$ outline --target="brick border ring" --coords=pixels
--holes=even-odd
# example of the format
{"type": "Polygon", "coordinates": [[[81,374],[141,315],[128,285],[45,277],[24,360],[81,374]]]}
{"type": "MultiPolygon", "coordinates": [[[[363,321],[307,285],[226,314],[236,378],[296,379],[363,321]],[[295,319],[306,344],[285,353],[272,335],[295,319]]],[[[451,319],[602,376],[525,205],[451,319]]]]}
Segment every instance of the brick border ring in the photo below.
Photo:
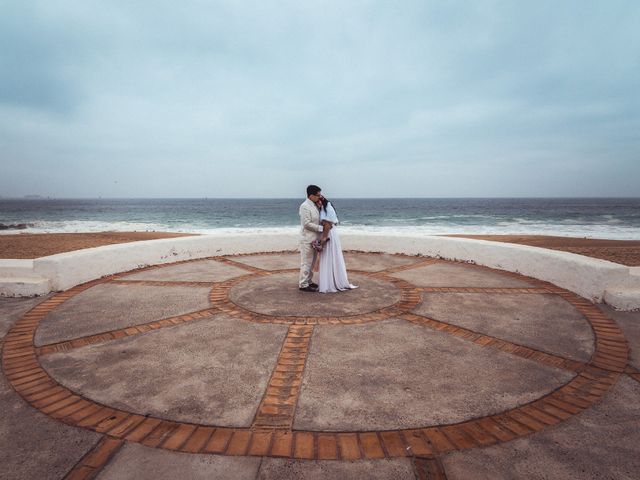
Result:
{"type": "Polygon", "coordinates": [[[229,315],[244,320],[259,323],[265,323],[307,325],[319,325],[358,324],[384,320],[404,313],[408,313],[420,303],[421,296],[418,288],[403,280],[376,272],[369,272],[350,269],[351,273],[383,280],[392,284],[401,291],[401,300],[387,307],[376,309],[366,313],[340,316],[321,316],[271,315],[253,311],[232,301],[229,297],[230,291],[234,286],[257,277],[286,273],[298,272],[298,269],[278,269],[280,270],[264,271],[233,278],[215,285],[211,290],[210,299],[212,306],[229,315]]]}
{"type": "MultiPolygon", "coordinates": [[[[277,364],[252,427],[233,428],[169,421],[161,418],[141,415],[100,404],[62,386],[40,366],[38,349],[33,343],[38,324],[49,312],[79,293],[99,284],[119,279],[122,274],[95,280],[54,295],[26,313],[7,333],[2,350],[3,371],[14,390],[27,402],[42,413],[67,424],[92,430],[105,435],[98,448],[109,450],[129,441],[180,452],[327,460],[350,460],[399,457],[438,459],[439,454],[509,441],[557,424],[590,407],[604,396],[624,373],[628,360],[628,345],[617,325],[590,302],[570,292],[546,282],[512,273],[479,267],[506,275],[525,279],[546,293],[559,295],[573,305],[586,319],[594,332],[595,350],[588,364],[575,362],[403,311],[415,303],[416,287],[403,285],[403,299],[386,312],[355,317],[358,322],[387,318],[392,310],[402,319],[442,330],[480,345],[551,364],[574,371],[576,375],[569,382],[536,400],[502,412],[451,424],[395,430],[330,432],[291,430],[292,415],[288,424],[278,423],[277,411],[280,406],[295,410],[284,395],[275,406],[268,403],[269,397],[284,389],[294,390],[300,387],[286,386],[286,379],[296,382],[302,377],[307,345],[316,323],[344,323],[346,317],[314,319],[310,322],[303,316],[289,322],[289,330],[277,364]],[[269,408],[275,408],[276,413],[271,416],[269,408]],[[263,406],[264,420],[259,419],[263,406]],[[302,319],[308,324],[296,325],[302,319]],[[301,367],[296,359],[303,358],[301,367]]],[[[254,321],[262,321],[262,316],[247,312],[232,306],[230,314],[254,321]]],[[[222,308],[228,306],[214,286],[212,295],[222,308]]],[[[154,327],[137,328],[138,333],[161,327],[164,320],[154,327]]],[[[109,339],[120,338],[112,334],[109,339]]]]}

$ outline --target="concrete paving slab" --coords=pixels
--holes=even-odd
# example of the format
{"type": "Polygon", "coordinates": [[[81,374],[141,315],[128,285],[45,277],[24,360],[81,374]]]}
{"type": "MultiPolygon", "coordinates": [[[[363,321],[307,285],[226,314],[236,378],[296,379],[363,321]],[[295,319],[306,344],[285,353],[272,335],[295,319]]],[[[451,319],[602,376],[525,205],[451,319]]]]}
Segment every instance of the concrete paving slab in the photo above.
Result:
{"type": "Polygon", "coordinates": [[[424,260],[424,257],[410,257],[398,256],[387,254],[374,254],[376,255],[352,252],[344,254],[345,261],[348,271],[349,269],[373,272],[380,271],[395,267],[412,264],[424,260]]]}
{"type": "Polygon", "coordinates": [[[594,350],[594,338],[591,327],[582,314],[562,298],[554,295],[540,294],[443,293],[423,293],[423,303],[416,308],[414,312],[428,317],[544,351],[580,361],[588,362],[594,350]]]}
{"type": "Polygon", "coordinates": [[[40,362],[58,382],[100,403],[141,414],[149,414],[171,420],[227,426],[250,426],[274,366],[287,330],[285,325],[262,325],[240,321],[223,316],[211,318],[107,343],[88,346],[66,352],[42,356],[40,362]]]}
{"type": "MultiPolygon", "coordinates": [[[[398,256],[387,254],[369,254],[353,252],[346,252],[344,255],[346,265],[348,270],[358,270],[372,272],[384,270],[394,267],[416,263],[424,258],[419,257],[410,257],[398,256]]],[[[300,268],[300,258],[299,253],[292,253],[290,254],[256,255],[241,257],[234,257],[233,260],[248,265],[267,270],[296,269],[300,268]]]]}
{"type": "Polygon", "coordinates": [[[37,305],[50,297],[51,296],[41,296],[43,297],[27,298],[12,298],[0,297],[0,338],[4,337],[13,324],[23,316],[28,311],[37,305]]]}
{"type": "Polygon", "coordinates": [[[179,287],[107,284],[100,284],[76,295],[47,315],[41,322],[36,332],[35,341],[36,345],[48,344],[139,324],[209,308],[209,287],[179,287]]]}
{"type": "Polygon", "coordinates": [[[534,480],[551,479],[600,480],[604,479],[627,480],[638,479],[640,467],[640,384],[623,375],[601,403],[582,413],[573,417],[553,428],[510,442],[486,448],[454,453],[444,458],[443,462],[448,480],[466,480],[471,478],[475,480],[534,480]]]}
{"type": "Polygon", "coordinates": [[[0,478],[5,480],[46,479],[60,479],[97,443],[101,435],[83,429],[71,427],[50,418],[32,408],[21,399],[7,383],[4,375],[0,375],[0,458],[0,478]]]}
{"type": "Polygon", "coordinates": [[[232,257],[233,261],[258,268],[266,270],[299,269],[300,267],[300,253],[284,253],[282,254],[270,254],[232,257]]]}
{"type": "Polygon", "coordinates": [[[607,305],[598,305],[601,310],[611,318],[615,320],[621,329],[628,342],[630,350],[629,364],[638,369],[640,369],[640,311],[632,312],[624,312],[616,310],[607,305]]]}
{"type": "Polygon", "coordinates": [[[248,271],[238,267],[213,260],[202,260],[204,261],[191,262],[175,265],[171,265],[131,274],[123,277],[123,279],[130,280],[174,281],[215,282],[221,282],[239,276],[247,274],[248,271]]]}
{"type": "Polygon", "coordinates": [[[197,455],[173,452],[145,447],[138,444],[126,444],[101,472],[97,479],[102,480],[173,480],[177,479],[200,480],[255,480],[262,459],[258,457],[237,457],[210,455],[197,455]]]}
{"type": "Polygon", "coordinates": [[[378,460],[372,460],[352,462],[345,461],[341,462],[331,461],[299,461],[286,459],[264,458],[257,478],[261,480],[297,479],[302,480],[357,480],[366,479],[370,480],[407,479],[415,480],[416,476],[410,459],[378,460]]]}
{"type": "Polygon", "coordinates": [[[436,263],[432,265],[404,271],[393,274],[394,277],[403,279],[417,286],[448,287],[480,287],[489,288],[500,287],[507,288],[511,287],[524,288],[531,287],[531,283],[496,272],[483,269],[472,265],[436,263]]]}
{"type": "Polygon", "coordinates": [[[260,277],[243,282],[233,287],[228,297],[236,304],[255,312],[272,315],[293,316],[340,316],[369,313],[378,309],[395,304],[401,299],[402,292],[390,282],[356,274],[349,274],[349,280],[353,283],[360,285],[358,289],[335,293],[324,294],[308,292],[302,292],[298,290],[298,273],[281,273],[264,277],[260,277]]]}
{"type": "Polygon", "coordinates": [[[568,372],[463,341],[444,333],[399,320],[349,326],[317,326],[312,339],[294,424],[294,429],[331,430],[364,430],[408,428],[457,422],[510,409],[538,398],[570,380],[573,376],[568,372]]]}

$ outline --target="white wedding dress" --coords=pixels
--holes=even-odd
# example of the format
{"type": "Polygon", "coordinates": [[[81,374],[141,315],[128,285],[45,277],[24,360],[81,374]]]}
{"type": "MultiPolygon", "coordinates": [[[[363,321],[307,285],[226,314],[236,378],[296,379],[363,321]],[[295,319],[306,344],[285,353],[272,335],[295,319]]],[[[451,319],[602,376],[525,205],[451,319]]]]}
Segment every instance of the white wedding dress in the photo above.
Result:
{"type": "Polygon", "coordinates": [[[325,243],[319,259],[319,272],[318,288],[320,293],[330,293],[358,288],[356,285],[350,284],[348,278],[339,236],[337,229],[338,220],[337,214],[329,201],[326,208],[320,210],[320,221],[326,220],[333,224],[328,236],[329,241],[325,243]]]}

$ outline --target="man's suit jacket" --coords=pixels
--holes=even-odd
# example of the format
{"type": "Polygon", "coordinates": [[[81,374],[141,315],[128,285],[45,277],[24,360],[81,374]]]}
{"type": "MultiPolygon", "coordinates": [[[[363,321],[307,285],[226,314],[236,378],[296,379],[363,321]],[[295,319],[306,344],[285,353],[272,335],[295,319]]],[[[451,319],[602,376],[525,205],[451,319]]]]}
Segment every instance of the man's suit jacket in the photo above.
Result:
{"type": "Polygon", "coordinates": [[[307,199],[300,205],[299,214],[301,223],[300,240],[301,243],[310,243],[317,239],[319,233],[324,230],[320,224],[320,219],[319,210],[311,200],[307,199]]]}

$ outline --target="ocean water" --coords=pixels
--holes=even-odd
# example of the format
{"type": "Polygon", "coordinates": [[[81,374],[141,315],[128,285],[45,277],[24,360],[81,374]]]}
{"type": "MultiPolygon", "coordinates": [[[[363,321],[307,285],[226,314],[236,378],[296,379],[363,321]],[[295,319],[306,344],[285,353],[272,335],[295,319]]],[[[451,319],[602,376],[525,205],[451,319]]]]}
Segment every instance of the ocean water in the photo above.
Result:
{"type": "MultiPolygon", "coordinates": [[[[340,231],[398,235],[425,234],[532,234],[621,239],[640,239],[640,198],[516,198],[344,199],[332,199],[341,221],[340,231]]],[[[27,224],[27,229],[0,230],[2,234],[59,232],[136,231],[158,231],[204,233],[242,233],[253,235],[265,232],[296,232],[299,224],[298,207],[303,199],[0,199],[0,225],[27,224]]]]}

